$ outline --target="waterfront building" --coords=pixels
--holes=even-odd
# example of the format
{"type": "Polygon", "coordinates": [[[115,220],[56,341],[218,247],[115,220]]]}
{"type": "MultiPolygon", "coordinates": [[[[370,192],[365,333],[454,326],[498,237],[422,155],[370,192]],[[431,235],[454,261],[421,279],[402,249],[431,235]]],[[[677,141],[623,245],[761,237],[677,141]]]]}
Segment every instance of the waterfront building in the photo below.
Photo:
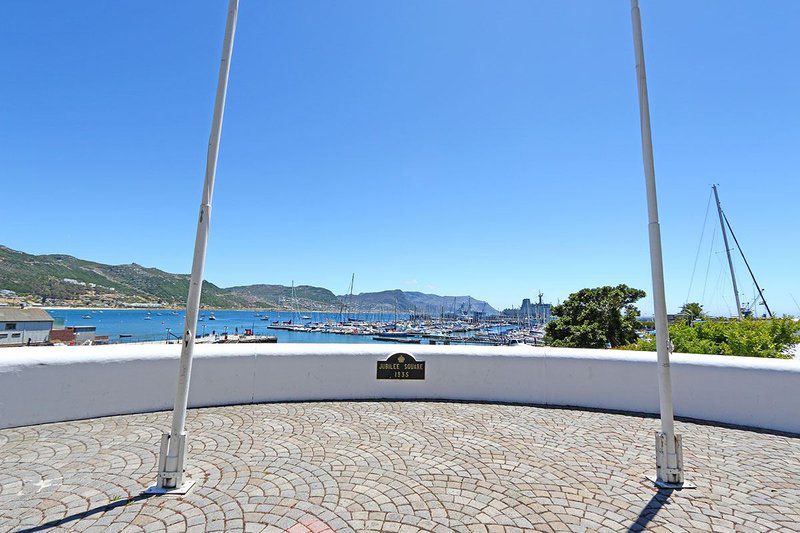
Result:
{"type": "Polygon", "coordinates": [[[510,308],[503,311],[504,316],[526,320],[539,324],[545,324],[549,322],[553,319],[552,312],[552,304],[542,302],[543,293],[539,293],[537,303],[532,303],[530,298],[523,299],[520,308],[510,308]]]}
{"type": "Polygon", "coordinates": [[[38,308],[0,307],[0,346],[16,346],[32,344],[44,344],[48,342],[53,323],[53,319],[46,310],[38,308]]]}
{"type": "Polygon", "coordinates": [[[68,326],[67,329],[73,332],[75,344],[79,345],[84,344],[90,344],[94,342],[96,337],[96,326],[86,326],[83,325],[79,326],[68,326]]]}
{"type": "Polygon", "coordinates": [[[53,329],[50,336],[51,343],[56,344],[65,344],[70,346],[79,345],[108,344],[108,335],[100,336],[96,335],[96,326],[79,325],[81,326],[69,326],[57,329],[53,329]]]}

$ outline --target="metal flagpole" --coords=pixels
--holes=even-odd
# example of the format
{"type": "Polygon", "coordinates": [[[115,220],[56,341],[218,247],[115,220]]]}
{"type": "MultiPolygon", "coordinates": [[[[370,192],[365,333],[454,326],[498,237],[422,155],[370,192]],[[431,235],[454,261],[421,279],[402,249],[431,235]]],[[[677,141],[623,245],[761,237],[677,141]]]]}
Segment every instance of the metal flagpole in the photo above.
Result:
{"type": "Polygon", "coordinates": [[[198,221],[184,329],[171,432],[162,436],[158,469],[157,486],[152,488],[152,492],[162,492],[183,493],[190,489],[193,482],[184,478],[184,463],[186,451],[185,423],[193,354],[196,332],[210,220],[211,206],[229,73],[238,9],[238,0],[229,0],[226,26],[211,131],[208,148],[206,170],[198,221]]]}
{"type": "Polygon", "coordinates": [[[661,238],[658,211],[650,119],[640,14],[638,0],[631,0],[631,11],[636,64],[644,171],[646,184],[649,224],[649,236],[652,280],[655,314],[661,425],[661,431],[656,433],[656,485],[666,487],[683,486],[682,438],[674,433],[674,421],[670,367],[670,345],[666,309],[661,238]]]}

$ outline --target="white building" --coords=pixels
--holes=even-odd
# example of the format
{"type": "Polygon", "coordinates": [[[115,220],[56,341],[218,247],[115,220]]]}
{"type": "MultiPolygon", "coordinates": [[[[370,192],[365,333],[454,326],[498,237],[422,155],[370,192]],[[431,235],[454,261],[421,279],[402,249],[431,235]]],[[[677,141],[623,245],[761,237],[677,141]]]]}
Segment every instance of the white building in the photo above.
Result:
{"type": "Polygon", "coordinates": [[[42,344],[48,342],[53,323],[53,319],[45,309],[35,308],[0,307],[0,346],[6,346],[36,344],[42,344]]]}
{"type": "Polygon", "coordinates": [[[95,341],[96,337],[96,326],[85,326],[73,326],[66,328],[71,330],[74,334],[75,338],[75,343],[79,345],[87,344],[91,344],[95,341]]]}

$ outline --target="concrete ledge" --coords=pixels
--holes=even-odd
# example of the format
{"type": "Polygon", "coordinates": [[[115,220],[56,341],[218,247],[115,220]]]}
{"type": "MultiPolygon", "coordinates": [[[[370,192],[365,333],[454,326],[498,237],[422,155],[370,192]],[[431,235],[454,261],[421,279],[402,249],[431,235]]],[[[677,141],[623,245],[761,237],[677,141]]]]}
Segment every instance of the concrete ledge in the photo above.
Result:
{"type": "MultiPolygon", "coordinates": [[[[516,347],[307,344],[264,344],[260,345],[197,345],[190,393],[190,407],[226,405],[256,402],[352,399],[442,399],[529,403],[651,413],[658,413],[658,401],[655,353],[553,348],[516,347]],[[410,352],[427,363],[425,381],[377,381],[375,363],[398,351],[410,352]]],[[[164,344],[72,347],[10,348],[0,350],[0,428],[113,415],[170,409],[173,403],[180,346],[164,344]]],[[[800,395],[800,361],[702,355],[674,354],[672,360],[675,411],[677,416],[796,433],[800,433],[796,402],[800,395]]]]}

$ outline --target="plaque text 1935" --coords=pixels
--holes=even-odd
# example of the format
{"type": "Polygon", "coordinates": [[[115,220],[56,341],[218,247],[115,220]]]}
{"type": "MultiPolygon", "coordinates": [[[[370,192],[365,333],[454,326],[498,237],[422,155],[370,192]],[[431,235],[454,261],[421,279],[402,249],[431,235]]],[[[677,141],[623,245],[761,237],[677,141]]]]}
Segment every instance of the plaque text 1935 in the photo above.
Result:
{"type": "Polygon", "coordinates": [[[411,354],[405,353],[396,353],[391,355],[384,361],[377,361],[377,379],[425,380],[425,362],[416,360],[411,354]]]}

